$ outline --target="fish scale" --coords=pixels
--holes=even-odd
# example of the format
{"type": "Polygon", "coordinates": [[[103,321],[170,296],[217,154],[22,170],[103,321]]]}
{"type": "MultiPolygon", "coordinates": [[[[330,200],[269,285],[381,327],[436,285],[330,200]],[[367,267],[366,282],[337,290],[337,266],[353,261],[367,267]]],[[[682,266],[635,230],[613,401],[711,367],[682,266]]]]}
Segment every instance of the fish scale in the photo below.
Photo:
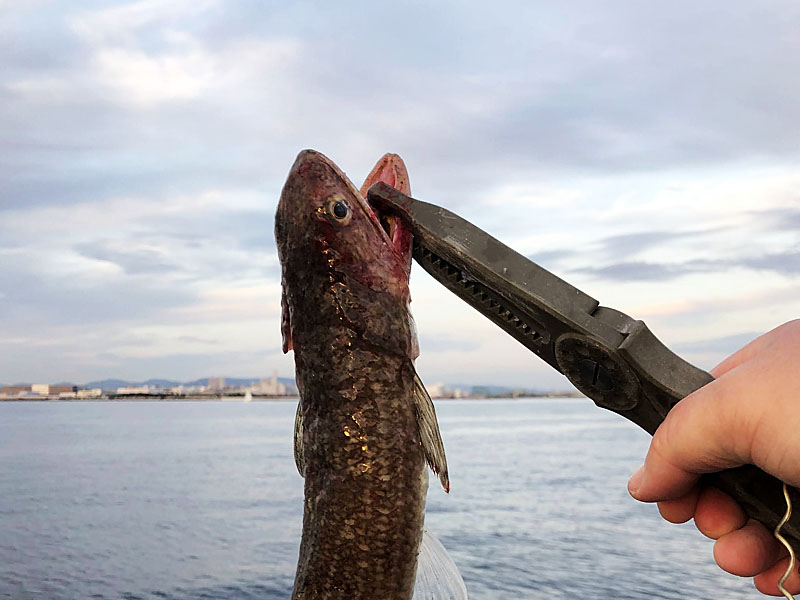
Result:
{"type": "Polygon", "coordinates": [[[304,400],[303,421],[308,426],[304,435],[306,498],[303,532],[294,598],[333,598],[337,592],[352,598],[409,598],[414,584],[415,563],[407,558],[416,554],[422,530],[426,484],[424,462],[411,401],[413,374],[394,375],[407,369],[400,357],[377,356],[354,341],[349,349],[343,344],[319,344],[312,349],[316,360],[302,366],[312,369],[329,368],[347,370],[348,376],[338,382],[343,388],[331,388],[325,378],[314,378],[308,383],[298,372],[304,400]],[[349,351],[359,351],[358,367],[350,364],[349,351]]]}

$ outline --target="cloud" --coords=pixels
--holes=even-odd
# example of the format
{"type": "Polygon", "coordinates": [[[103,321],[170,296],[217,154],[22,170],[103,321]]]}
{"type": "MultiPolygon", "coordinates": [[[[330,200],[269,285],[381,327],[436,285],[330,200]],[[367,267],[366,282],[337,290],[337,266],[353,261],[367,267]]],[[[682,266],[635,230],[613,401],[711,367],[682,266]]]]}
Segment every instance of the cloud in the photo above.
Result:
{"type": "Polygon", "coordinates": [[[219,340],[204,338],[188,335],[178,337],[179,341],[184,342],[190,343],[205,344],[209,344],[213,345],[219,343],[219,340]]]}
{"type": "Polygon", "coordinates": [[[188,21],[202,22],[203,18],[215,17],[213,9],[220,4],[215,0],[198,0],[194,1],[178,0],[166,3],[155,0],[140,0],[98,10],[89,10],[75,14],[68,18],[69,28],[83,39],[95,45],[102,45],[112,43],[121,43],[130,44],[138,42],[138,36],[152,27],[166,29],[173,32],[175,27],[186,25],[188,21]]]}
{"type": "MultiPolygon", "coordinates": [[[[795,206],[793,207],[779,208],[768,211],[755,211],[750,215],[764,224],[763,225],[766,230],[795,232],[800,231],[800,207],[795,206]]],[[[800,200],[800,191],[797,194],[797,200],[800,200]]]]}
{"type": "Polygon", "coordinates": [[[466,352],[472,352],[478,349],[481,345],[479,341],[462,337],[460,338],[438,334],[434,335],[425,334],[420,336],[419,342],[421,351],[437,353],[455,350],[466,352]]]}
{"type": "Polygon", "coordinates": [[[186,287],[177,288],[157,279],[132,280],[109,273],[98,272],[91,277],[72,279],[68,276],[50,276],[37,269],[36,256],[23,261],[18,257],[11,265],[6,261],[0,273],[0,289],[3,293],[3,309],[0,313],[0,325],[6,335],[42,336],[47,339],[58,326],[83,324],[94,326],[114,321],[128,323],[143,319],[152,319],[170,309],[190,305],[196,301],[196,292],[186,287]]]}
{"type": "Polygon", "coordinates": [[[773,271],[789,276],[800,274],[800,251],[795,250],[781,253],[775,253],[743,259],[742,263],[748,267],[756,270],[773,271]]]}
{"type": "Polygon", "coordinates": [[[663,281],[677,278],[687,274],[698,273],[722,272],[733,269],[750,269],[756,271],[770,271],[788,276],[797,275],[800,271],[800,251],[789,250],[787,251],[728,259],[706,260],[694,260],[678,263],[619,262],[599,267],[585,267],[573,270],[576,272],[589,274],[595,277],[620,281],[652,280],[663,281]]]}
{"type": "Polygon", "coordinates": [[[610,236],[603,239],[597,244],[602,247],[602,251],[612,256],[630,256],[637,255],[641,252],[685,237],[707,235],[705,231],[697,232],[656,230],[654,231],[643,231],[610,236]]]}
{"type": "Polygon", "coordinates": [[[696,272],[697,267],[688,264],[676,265],[657,264],[644,262],[622,262],[600,267],[584,267],[575,271],[590,274],[598,278],[622,281],[633,281],[646,280],[661,281],[675,278],[687,273],[696,272]]]}
{"type": "Polygon", "coordinates": [[[147,273],[160,273],[177,270],[176,266],[168,263],[165,256],[157,250],[148,248],[132,249],[128,248],[116,249],[113,242],[106,240],[75,245],[75,249],[79,254],[93,259],[110,262],[118,266],[125,272],[133,275],[147,273]]]}
{"type": "Polygon", "coordinates": [[[99,79],[118,93],[121,101],[130,102],[137,106],[152,107],[162,102],[175,101],[187,101],[198,97],[212,85],[215,73],[215,65],[201,52],[191,52],[180,55],[152,58],[141,52],[134,52],[118,49],[107,49],[98,52],[95,59],[99,79]]]}
{"type": "Polygon", "coordinates": [[[675,352],[682,353],[713,353],[727,356],[732,354],[759,336],[764,332],[752,331],[748,332],[740,333],[713,338],[696,340],[691,342],[684,342],[677,344],[672,348],[675,352]]]}
{"type": "Polygon", "coordinates": [[[574,250],[566,249],[553,249],[551,250],[544,250],[528,256],[528,258],[542,267],[550,269],[558,268],[562,264],[565,259],[575,256],[576,252],[574,250]]]}
{"type": "MultiPolygon", "coordinates": [[[[189,369],[192,339],[218,340],[201,369],[227,364],[226,353],[245,361],[239,347],[269,354],[281,366],[292,361],[278,353],[278,271],[271,221],[280,188],[296,153],[305,146],[324,150],[358,181],[384,151],[397,151],[407,159],[414,188],[421,198],[452,207],[547,267],[645,306],[655,295],[694,299],[698,278],[727,274],[732,282],[762,274],[772,285],[798,273],[797,134],[792,126],[800,116],[800,82],[788,77],[800,48],[795,32],[800,6],[788,0],[766,9],[738,0],[722,6],[681,1],[659,8],[584,1],[564,7],[505,1],[488,8],[477,3],[416,4],[399,12],[379,4],[245,3],[234,6],[213,0],[164,2],[149,0],[97,4],[82,0],[64,5],[12,3],[0,10],[0,46],[5,62],[0,79],[0,262],[0,326],[41,353],[20,353],[9,379],[26,379],[42,362],[53,363],[70,345],[47,346],[57,336],[95,346],[111,338],[106,353],[122,360],[81,353],[89,377],[126,376],[126,356],[150,352],[177,357],[163,364],[189,369]],[[109,335],[115,331],[138,332],[128,341],[109,335]]],[[[514,355],[507,370],[476,315],[454,311],[427,319],[422,341],[429,363],[456,375],[459,369],[525,380],[525,355],[514,355]],[[446,333],[468,330],[469,344],[446,333]]]]}

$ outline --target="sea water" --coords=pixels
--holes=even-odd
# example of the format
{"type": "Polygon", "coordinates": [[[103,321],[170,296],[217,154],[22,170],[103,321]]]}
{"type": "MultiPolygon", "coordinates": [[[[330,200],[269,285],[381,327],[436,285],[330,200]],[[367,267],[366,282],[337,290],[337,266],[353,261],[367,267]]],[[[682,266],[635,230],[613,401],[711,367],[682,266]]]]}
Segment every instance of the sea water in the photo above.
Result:
{"type": "MultiPolygon", "coordinates": [[[[0,598],[29,599],[284,599],[290,596],[301,531],[303,483],[294,466],[291,441],[295,404],[287,402],[112,402],[0,403],[0,598]]],[[[636,426],[581,399],[534,399],[526,400],[440,401],[436,404],[450,468],[452,491],[446,495],[431,476],[426,523],[447,547],[462,573],[472,600],[514,600],[538,598],[648,599],[757,598],[752,583],[721,572],[712,561],[712,544],[690,525],[675,526],[660,520],[655,506],[639,504],[627,495],[626,480],[643,459],[649,437],[636,426]]]]}

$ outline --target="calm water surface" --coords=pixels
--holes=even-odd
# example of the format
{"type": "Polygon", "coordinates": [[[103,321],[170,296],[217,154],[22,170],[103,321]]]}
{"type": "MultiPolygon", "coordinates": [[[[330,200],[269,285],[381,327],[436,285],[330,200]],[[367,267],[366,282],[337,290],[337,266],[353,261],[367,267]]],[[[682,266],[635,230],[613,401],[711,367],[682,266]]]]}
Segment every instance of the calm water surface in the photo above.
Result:
{"type": "MultiPolygon", "coordinates": [[[[295,406],[289,402],[104,403],[0,403],[0,598],[27,599],[142,598],[284,599],[290,595],[300,538],[303,484],[293,465],[291,437],[295,406]]],[[[690,525],[674,526],[661,521],[654,506],[639,505],[627,496],[625,481],[643,457],[649,437],[632,424],[597,408],[588,400],[440,401],[437,408],[450,466],[452,493],[447,497],[433,481],[428,496],[427,526],[438,535],[461,569],[472,599],[581,598],[653,599],[712,598],[760,598],[750,583],[720,572],[711,559],[712,544],[690,525]]]]}

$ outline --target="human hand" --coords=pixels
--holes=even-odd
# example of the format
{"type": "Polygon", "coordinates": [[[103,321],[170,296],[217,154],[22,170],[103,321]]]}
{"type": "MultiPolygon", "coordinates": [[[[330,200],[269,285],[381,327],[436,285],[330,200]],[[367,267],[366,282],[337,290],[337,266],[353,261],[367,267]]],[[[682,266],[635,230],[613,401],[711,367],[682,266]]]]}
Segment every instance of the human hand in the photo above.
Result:
{"type": "MultiPolygon", "coordinates": [[[[780,595],[776,583],[789,564],[786,550],[761,523],[748,519],[740,505],[729,496],[713,487],[699,487],[699,475],[751,463],[792,486],[800,487],[800,384],[800,319],[785,324],[756,339],[714,368],[710,373],[717,379],[680,401],[669,413],[654,435],[644,465],[630,479],[628,489],[633,497],[644,502],[657,502],[661,515],[670,522],[683,523],[693,518],[698,529],[705,535],[716,540],[713,557],[721,568],[735,575],[753,577],[757,589],[766,595],[780,595]]],[[[800,592],[800,575],[795,571],[783,586],[792,593],[800,592]]]]}

